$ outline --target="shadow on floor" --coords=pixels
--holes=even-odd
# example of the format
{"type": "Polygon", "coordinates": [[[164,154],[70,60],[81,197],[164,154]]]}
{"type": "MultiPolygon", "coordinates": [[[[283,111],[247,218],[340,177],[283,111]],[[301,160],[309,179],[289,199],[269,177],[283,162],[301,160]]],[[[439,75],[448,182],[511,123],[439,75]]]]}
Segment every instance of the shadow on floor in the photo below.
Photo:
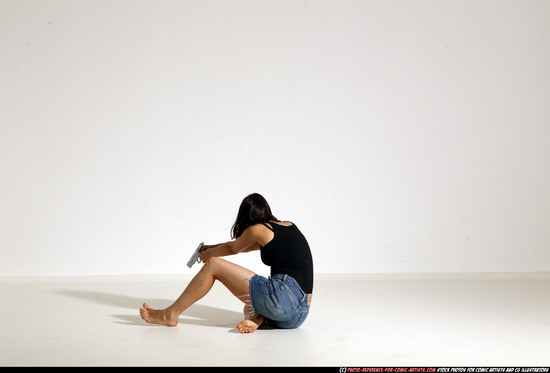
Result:
{"type": "MultiPolygon", "coordinates": [[[[67,290],[56,292],[59,294],[84,300],[99,304],[123,308],[127,308],[135,310],[135,314],[112,315],[118,319],[115,323],[127,325],[152,326],[142,320],[139,314],[139,309],[142,305],[145,299],[139,299],[125,295],[85,290],[67,290]]],[[[228,328],[235,328],[236,324],[243,320],[243,313],[195,303],[183,313],[179,320],[180,324],[189,324],[228,328]]],[[[159,309],[169,306],[174,301],[165,299],[146,299],[145,301],[152,307],[159,309]]]]}

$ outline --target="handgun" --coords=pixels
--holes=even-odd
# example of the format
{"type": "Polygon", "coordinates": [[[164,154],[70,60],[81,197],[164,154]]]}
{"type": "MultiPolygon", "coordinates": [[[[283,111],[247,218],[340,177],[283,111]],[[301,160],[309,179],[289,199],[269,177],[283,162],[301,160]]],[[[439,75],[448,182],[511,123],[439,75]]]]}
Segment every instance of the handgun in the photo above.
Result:
{"type": "Polygon", "coordinates": [[[187,264],[187,265],[190,269],[192,267],[194,263],[199,262],[200,262],[199,255],[202,250],[203,245],[204,247],[204,242],[201,242],[191,257],[187,264]]]}

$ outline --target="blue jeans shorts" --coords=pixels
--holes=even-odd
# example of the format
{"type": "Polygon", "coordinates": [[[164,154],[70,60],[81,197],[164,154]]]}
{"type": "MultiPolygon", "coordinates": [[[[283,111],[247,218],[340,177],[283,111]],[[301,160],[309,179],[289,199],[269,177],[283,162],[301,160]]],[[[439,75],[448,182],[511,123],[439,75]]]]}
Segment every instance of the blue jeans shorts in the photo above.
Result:
{"type": "Polygon", "coordinates": [[[285,329],[298,328],[305,320],[309,312],[309,306],[307,305],[308,295],[304,293],[299,285],[294,278],[285,274],[277,274],[267,278],[259,275],[255,275],[250,278],[250,297],[252,306],[254,313],[262,315],[271,327],[285,329]]]}

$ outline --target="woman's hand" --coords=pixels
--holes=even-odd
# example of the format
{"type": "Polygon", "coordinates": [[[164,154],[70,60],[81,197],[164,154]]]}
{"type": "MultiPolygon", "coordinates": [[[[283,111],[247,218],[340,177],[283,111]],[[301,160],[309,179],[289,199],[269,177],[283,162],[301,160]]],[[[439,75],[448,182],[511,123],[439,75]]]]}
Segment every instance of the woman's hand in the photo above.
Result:
{"type": "Polygon", "coordinates": [[[212,256],[211,254],[212,252],[208,250],[219,245],[204,245],[201,250],[201,251],[198,256],[201,262],[204,263],[212,256]]]}

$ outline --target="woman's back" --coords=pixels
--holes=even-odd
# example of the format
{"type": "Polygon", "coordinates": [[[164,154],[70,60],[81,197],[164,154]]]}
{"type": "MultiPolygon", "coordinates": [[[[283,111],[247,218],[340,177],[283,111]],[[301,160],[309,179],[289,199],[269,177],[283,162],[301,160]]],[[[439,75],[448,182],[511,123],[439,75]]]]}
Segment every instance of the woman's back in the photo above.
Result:
{"type": "Polygon", "coordinates": [[[271,222],[263,224],[274,233],[274,238],[264,246],[260,248],[262,262],[267,265],[271,266],[271,275],[280,274],[286,274],[294,278],[306,294],[311,294],[313,291],[313,262],[309,244],[304,236],[295,224],[288,222],[271,222]]]}

